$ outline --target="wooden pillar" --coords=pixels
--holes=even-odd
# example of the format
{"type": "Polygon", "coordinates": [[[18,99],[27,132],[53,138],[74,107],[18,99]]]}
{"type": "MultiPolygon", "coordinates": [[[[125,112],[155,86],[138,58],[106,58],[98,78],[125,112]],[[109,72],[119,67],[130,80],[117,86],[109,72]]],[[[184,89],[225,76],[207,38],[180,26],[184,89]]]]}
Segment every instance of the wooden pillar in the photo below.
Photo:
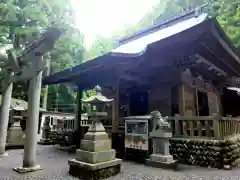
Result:
{"type": "Polygon", "coordinates": [[[182,83],[179,87],[179,114],[182,116],[184,116],[184,111],[185,103],[184,90],[184,86],[182,86],[182,83]]]}
{"type": "Polygon", "coordinates": [[[119,116],[119,83],[117,83],[116,86],[115,85],[113,92],[114,90],[114,100],[112,104],[112,133],[116,133],[118,132],[119,116]]]}
{"type": "Polygon", "coordinates": [[[196,108],[196,115],[199,116],[199,107],[198,94],[198,89],[195,89],[195,94],[196,108]]]}
{"type": "Polygon", "coordinates": [[[77,96],[77,101],[76,112],[76,116],[74,126],[74,144],[76,147],[76,149],[79,149],[80,147],[80,141],[82,138],[83,134],[82,134],[83,132],[81,128],[81,123],[82,107],[82,90],[80,89],[78,89],[77,96]]]}
{"type": "Polygon", "coordinates": [[[182,83],[179,88],[179,111],[181,116],[194,116],[196,115],[195,100],[195,93],[196,93],[194,89],[183,83],[182,83]]]}
{"type": "Polygon", "coordinates": [[[81,117],[82,113],[81,114],[82,110],[82,90],[78,90],[77,95],[77,102],[76,111],[76,115],[74,127],[75,130],[78,130],[80,126],[81,121],[81,117]]]}
{"type": "Polygon", "coordinates": [[[209,92],[207,93],[208,99],[209,112],[210,116],[212,115],[216,115],[216,114],[220,116],[221,115],[222,115],[221,101],[221,97],[220,93],[218,89],[214,89],[216,90],[213,92],[209,92]]]}
{"type": "Polygon", "coordinates": [[[119,139],[118,129],[119,119],[119,107],[120,109],[119,104],[119,83],[117,83],[114,88],[114,94],[113,98],[114,98],[112,110],[112,132],[111,136],[112,140],[112,148],[117,150],[122,149],[119,147],[124,147],[124,144],[121,143],[121,138],[119,139]]]}

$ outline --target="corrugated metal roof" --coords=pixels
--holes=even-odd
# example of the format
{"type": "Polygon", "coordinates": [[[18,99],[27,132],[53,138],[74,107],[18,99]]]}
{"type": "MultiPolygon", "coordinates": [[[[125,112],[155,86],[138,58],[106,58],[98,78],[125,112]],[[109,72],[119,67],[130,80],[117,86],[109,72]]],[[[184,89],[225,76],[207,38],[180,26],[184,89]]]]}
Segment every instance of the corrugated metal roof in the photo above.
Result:
{"type": "Polygon", "coordinates": [[[192,18],[182,21],[181,21],[175,24],[173,24],[164,28],[160,28],[160,29],[154,32],[152,32],[144,36],[137,38],[136,39],[129,42],[123,44],[118,47],[111,52],[117,53],[136,54],[143,52],[144,52],[148,45],[155,42],[159,41],[163,39],[171,36],[181,32],[197,25],[203,22],[207,18],[207,14],[205,13],[203,13],[198,16],[190,17],[192,18]]]}
{"type": "Polygon", "coordinates": [[[86,74],[85,70],[97,65],[101,65],[108,66],[108,64],[113,62],[127,60],[133,58],[139,57],[139,55],[142,55],[149,44],[160,41],[167,38],[180,33],[202,23],[207,17],[207,13],[196,13],[193,9],[193,11],[183,13],[178,16],[167,21],[163,23],[152,27],[142,31],[138,32],[133,36],[125,38],[119,41],[119,46],[112,51],[102,56],[100,56],[90,61],[60,72],[44,78],[43,85],[52,84],[72,82],[73,77],[75,79],[79,79],[75,76],[86,74]]]}

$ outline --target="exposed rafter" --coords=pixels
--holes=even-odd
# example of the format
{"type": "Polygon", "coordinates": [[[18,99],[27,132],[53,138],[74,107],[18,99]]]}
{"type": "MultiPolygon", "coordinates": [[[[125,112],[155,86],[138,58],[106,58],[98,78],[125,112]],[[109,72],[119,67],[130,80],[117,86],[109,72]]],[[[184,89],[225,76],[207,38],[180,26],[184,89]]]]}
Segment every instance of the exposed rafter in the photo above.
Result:
{"type": "Polygon", "coordinates": [[[213,92],[215,89],[213,85],[208,80],[208,82],[201,78],[197,77],[193,77],[190,71],[190,74],[188,69],[184,71],[181,76],[181,81],[189,86],[193,88],[195,88],[199,89],[203,91],[207,91],[208,93],[208,91],[213,92]]]}
{"type": "Polygon", "coordinates": [[[213,72],[219,76],[227,76],[227,73],[221,69],[215,66],[214,64],[207,60],[205,58],[198,54],[196,54],[197,59],[196,62],[198,64],[200,64],[206,67],[206,69],[213,72]]]}

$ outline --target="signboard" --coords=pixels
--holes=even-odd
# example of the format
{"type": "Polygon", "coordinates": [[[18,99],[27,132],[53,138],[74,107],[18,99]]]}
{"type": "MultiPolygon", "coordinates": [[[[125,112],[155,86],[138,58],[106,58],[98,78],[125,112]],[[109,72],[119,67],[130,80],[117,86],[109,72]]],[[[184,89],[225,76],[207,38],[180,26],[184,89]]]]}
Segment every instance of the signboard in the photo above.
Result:
{"type": "Polygon", "coordinates": [[[149,144],[148,139],[148,119],[144,120],[137,120],[131,119],[133,120],[125,120],[125,148],[129,148],[134,149],[144,150],[148,151],[149,144]]]}

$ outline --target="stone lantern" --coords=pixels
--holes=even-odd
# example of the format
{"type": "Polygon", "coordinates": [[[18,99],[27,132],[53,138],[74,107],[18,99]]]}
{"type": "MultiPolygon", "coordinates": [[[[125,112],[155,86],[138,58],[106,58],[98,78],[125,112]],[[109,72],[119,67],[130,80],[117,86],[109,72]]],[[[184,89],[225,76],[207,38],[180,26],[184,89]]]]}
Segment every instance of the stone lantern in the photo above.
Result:
{"type": "Polygon", "coordinates": [[[96,107],[93,111],[89,113],[90,118],[91,116],[92,124],[88,131],[84,136],[83,140],[81,142],[80,149],[77,150],[75,159],[69,160],[68,165],[69,163],[69,173],[74,176],[84,179],[98,179],[107,178],[111,176],[115,175],[120,172],[122,160],[116,158],[116,152],[111,146],[111,142],[101,122],[102,119],[107,116],[107,113],[103,111],[105,104],[113,101],[113,99],[109,99],[101,94],[101,88],[98,86],[95,87],[96,95],[90,97],[87,99],[81,101],[84,103],[86,103],[96,107]]]}
{"type": "Polygon", "coordinates": [[[44,145],[48,145],[52,144],[52,142],[50,138],[50,133],[51,129],[50,124],[50,117],[48,116],[49,117],[45,117],[44,122],[42,129],[42,137],[38,143],[39,144],[44,145]]]}

